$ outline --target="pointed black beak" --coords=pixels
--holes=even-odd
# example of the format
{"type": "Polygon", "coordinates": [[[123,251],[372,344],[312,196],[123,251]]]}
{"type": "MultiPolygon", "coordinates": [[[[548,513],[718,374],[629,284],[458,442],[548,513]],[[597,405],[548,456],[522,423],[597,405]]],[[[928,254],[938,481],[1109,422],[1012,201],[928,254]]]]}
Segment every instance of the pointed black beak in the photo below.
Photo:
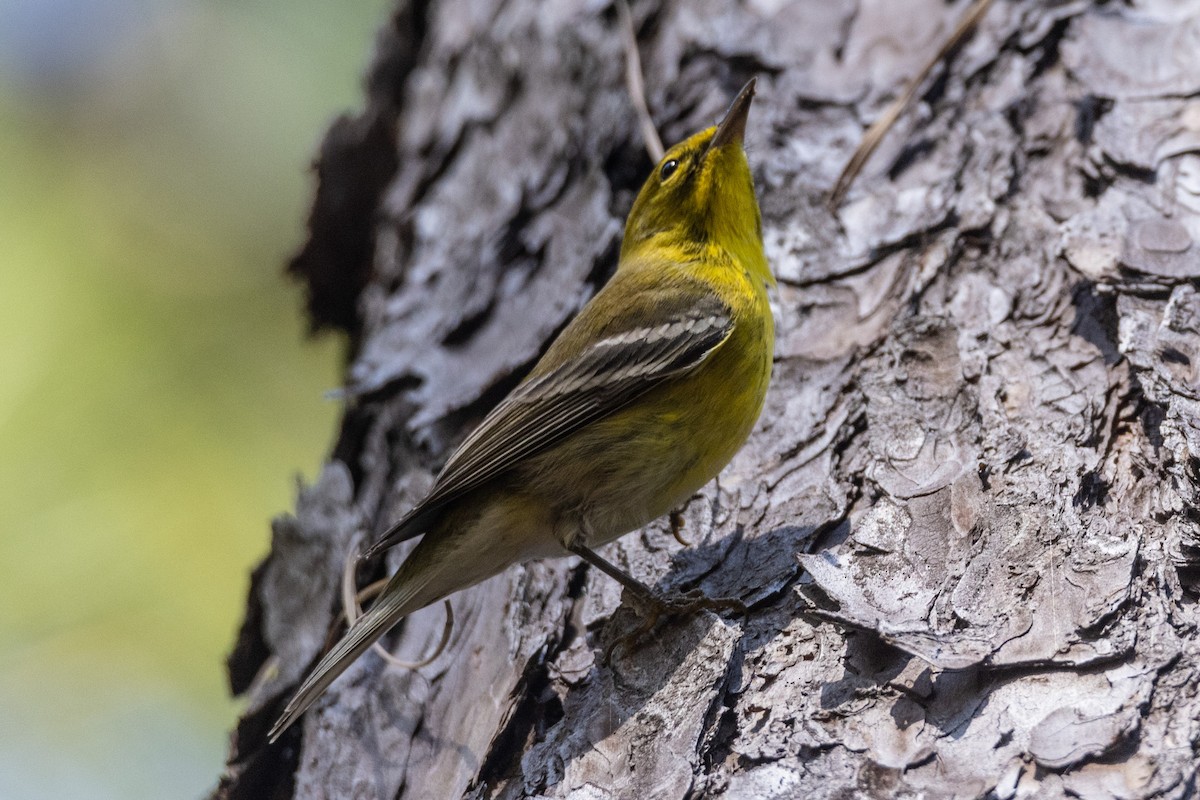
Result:
{"type": "Polygon", "coordinates": [[[705,158],[711,152],[731,142],[742,143],[749,111],[755,92],[756,78],[751,78],[749,82],[742,88],[732,103],[724,118],[719,124],[715,133],[704,153],[705,158]]]}

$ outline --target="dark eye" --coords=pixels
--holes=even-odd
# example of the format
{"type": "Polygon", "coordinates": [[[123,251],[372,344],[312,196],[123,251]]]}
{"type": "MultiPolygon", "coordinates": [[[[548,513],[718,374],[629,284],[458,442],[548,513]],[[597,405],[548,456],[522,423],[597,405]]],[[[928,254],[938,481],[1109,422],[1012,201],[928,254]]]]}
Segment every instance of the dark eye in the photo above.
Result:
{"type": "Polygon", "coordinates": [[[679,165],[678,160],[672,159],[667,161],[662,165],[660,173],[662,180],[666,180],[675,172],[679,165]]]}

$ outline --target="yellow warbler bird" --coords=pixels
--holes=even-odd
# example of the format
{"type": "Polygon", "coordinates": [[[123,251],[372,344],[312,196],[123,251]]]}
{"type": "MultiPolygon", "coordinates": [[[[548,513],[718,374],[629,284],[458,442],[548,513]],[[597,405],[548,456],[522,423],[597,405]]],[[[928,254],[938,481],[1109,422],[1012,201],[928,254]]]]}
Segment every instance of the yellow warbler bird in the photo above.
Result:
{"type": "Polygon", "coordinates": [[[629,215],[616,274],[564,330],[529,374],[451,455],[429,494],[372,546],[364,558],[418,535],[423,537],[378,598],[306,678],[271,731],[272,742],[369,646],[407,615],[523,561],[574,553],[618,580],[646,602],[659,602],[650,590],[592,551],[683,503],[724,467],[749,435],[761,411],[772,368],[774,333],[766,289],[774,282],[763,251],[760,214],[742,141],[755,83],[752,79],[741,91],[719,125],[700,132],[670,149],[643,185],[629,215]]]}

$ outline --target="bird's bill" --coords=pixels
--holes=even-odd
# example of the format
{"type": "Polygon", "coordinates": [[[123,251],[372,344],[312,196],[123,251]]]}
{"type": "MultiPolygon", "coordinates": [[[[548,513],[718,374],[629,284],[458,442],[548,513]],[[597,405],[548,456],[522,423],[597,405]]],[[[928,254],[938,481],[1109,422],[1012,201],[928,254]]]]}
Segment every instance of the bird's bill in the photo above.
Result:
{"type": "Polygon", "coordinates": [[[751,78],[735,98],[725,116],[719,124],[704,153],[705,157],[711,152],[730,142],[735,142],[740,144],[743,140],[748,114],[755,92],[756,78],[751,78]]]}

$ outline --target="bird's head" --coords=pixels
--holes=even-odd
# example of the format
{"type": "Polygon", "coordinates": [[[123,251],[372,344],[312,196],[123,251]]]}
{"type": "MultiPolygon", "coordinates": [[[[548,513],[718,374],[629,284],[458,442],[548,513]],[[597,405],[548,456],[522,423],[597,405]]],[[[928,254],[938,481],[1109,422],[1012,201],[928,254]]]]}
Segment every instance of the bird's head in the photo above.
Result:
{"type": "Polygon", "coordinates": [[[685,249],[718,246],[738,255],[762,250],[761,218],[743,142],[748,114],[755,91],[755,82],[754,78],[740,91],[720,124],[699,132],[669,149],[643,185],[628,217],[621,254],[623,259],[636,253],[640,248],[666,245],[685,249]]]}

